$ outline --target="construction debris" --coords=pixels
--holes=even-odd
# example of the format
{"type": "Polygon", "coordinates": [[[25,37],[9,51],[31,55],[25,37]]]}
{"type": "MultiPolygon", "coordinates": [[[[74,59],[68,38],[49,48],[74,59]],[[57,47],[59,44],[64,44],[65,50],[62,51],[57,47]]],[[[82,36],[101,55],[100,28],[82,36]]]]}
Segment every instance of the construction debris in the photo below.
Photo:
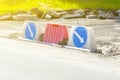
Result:
{"type": "Polygon", "coordinates": [[[25,20],[29,20],[36,21],[37,19],[37,15],[33,15],[25,14],[16,14],[18,15],[13,15],[12,19],[13,17],[13,20],[23,21],[25,20]]]}
{"type": "Polygon", "coordinates": [[[5,14],[0,16],[0,20],[12,20],[12,15],[14,14],[11,13],[7,13],[9,14],[5,14]]]}
{"type": "Polygon", "coordinates": [[[32,8],[30,11],[31,14],[37,15],[38,18],[41,18],[43,16],[44,12],[43,11],[38,9],[39,8],[32,8]]]}

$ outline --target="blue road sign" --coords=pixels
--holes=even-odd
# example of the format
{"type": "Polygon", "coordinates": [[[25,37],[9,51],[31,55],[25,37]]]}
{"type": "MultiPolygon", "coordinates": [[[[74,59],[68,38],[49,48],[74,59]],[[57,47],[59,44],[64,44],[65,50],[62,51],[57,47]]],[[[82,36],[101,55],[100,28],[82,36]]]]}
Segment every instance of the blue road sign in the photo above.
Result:
{"type": "Polygon", "coordinates": [[[34,40],[36,33],[36,28],[35,24],[31,22],[32,23],[27,23],[25,31],[25,36],[27,39],[34,40]]]}
{"type": "Polygon", "coordinates": [[[79,48],[83,48],[87,41],[87,32],[85,28],[83,27],[78,26],[74,31],[73,34],[73,40],[74,46],[79,48]]]}

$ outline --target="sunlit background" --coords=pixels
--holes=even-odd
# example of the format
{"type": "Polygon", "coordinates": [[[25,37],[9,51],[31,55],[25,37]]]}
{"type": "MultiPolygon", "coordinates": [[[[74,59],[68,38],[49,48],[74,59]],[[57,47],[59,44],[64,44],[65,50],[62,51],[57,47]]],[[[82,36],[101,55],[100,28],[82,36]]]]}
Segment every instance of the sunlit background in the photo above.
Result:
{"type": "Polygon", "coordinates": [[[40,9],[43,9],[44,11],[45,7],[46,6],[41,6],[41,4],[43,4],[51,8],[58,9],[68,9],[83,8],[100,8],[115,9],[119,9],[120,7],[120,0],[0,0],[0,14],[8,12],[14,12],[20,10],[24,10],[26,11],[32,8],[37,7],[40,9]]]}

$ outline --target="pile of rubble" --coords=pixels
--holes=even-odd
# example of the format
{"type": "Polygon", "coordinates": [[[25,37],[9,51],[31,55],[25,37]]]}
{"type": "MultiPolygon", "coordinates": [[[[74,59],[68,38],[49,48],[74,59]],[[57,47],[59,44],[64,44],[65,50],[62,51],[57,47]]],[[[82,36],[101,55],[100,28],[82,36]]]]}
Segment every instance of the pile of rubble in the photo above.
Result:
{"type": "Polygon", "coordinates": [[[92,10],[94,9],[86,9],[82,10],[76,9],[72,9],[70,10],[56,11],[61,17],[60,18],[68,19],[77,18],[81,18],[94,19],[120,19],[120,10],[111,10],[97,9],[92,10]]]}
{"type": "Polygon", "coordinates": [[[27,11],[21,10],[20,10],[14,13],[10,12],[12,13],[8,13],[0,16],[0,20],[15,20],[22,21],[27,20],[31,20],[35,21],[42,17],[42,15],[45,13],[43,11],[38,9],[39,8],[34,8],[30,10],[26,12],[27,11]]]}
{"type": "Polygon", "coordinates": [[[0,16],[0,20],[22,20],[20,21],[25,20],[33,20],[44,19],[51,20],[49,19],[54,19],[58,18],[57,19],[61,18],[66,19],[80,18],[95,19],[103,19],[101,20],[108,19],[120,19],[120,10],[113,10],[97,9],[92,10],[94,9],[81,9],[83,10],[78,9],[62,10],[56,10],[50,9],[46,9],[46,10],[44,13],[43,11],[38,9],[39,8],[34,8],[28,11],[27,12],[22,10],[18,11],[15,13],[10,13],[3,15],[0,16]]]}

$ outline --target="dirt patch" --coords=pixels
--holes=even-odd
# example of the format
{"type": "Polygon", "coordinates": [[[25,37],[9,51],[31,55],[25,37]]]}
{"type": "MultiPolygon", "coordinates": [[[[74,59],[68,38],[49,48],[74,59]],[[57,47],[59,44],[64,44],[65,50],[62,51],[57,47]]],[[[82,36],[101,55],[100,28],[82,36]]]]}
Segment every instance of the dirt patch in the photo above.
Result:
{"type": "Polygon", "coordinates": [[[18,32],[14,33],[13,33],[6,36],[4,37],[11,39],[16,39],[20,37],[23,37],[23,34],[21,33],[16,33],[18,32]]]}

